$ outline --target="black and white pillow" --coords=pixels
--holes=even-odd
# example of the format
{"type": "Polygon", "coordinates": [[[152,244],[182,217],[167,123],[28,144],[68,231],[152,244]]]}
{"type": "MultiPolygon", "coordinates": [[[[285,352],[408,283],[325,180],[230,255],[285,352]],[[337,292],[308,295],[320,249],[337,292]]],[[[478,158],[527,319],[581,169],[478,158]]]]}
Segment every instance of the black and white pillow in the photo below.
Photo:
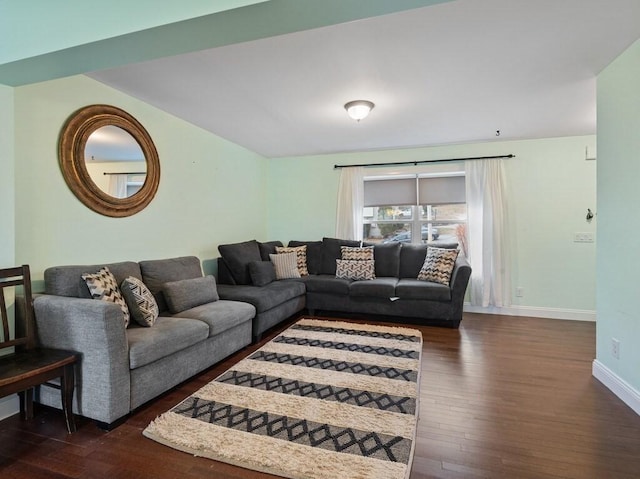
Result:
{"type": "Polygon", "coordinates": [[[130,319],[130,313],[127,305],[118,286],[117,281],[107,266],[100,269],[97,273],[86,273],[81,276],[89,289],[92,298],[114,303],[119,305],[123,313],[125,328],[129,325],[130,319]]]}
{"type": "Polygon", "coordinates": [[[449,285],[451,277],[459,251],[456,249],[448,249],[428,247],[425,260],[417,278],[419,280],[428,281],[442,284],[449,285]]]}
{"type": "Polygon", "coordinates": [[[129,309],[132,319],[142,326],[149,327],[154,325],[159,315],[159,309],[156,301],[153,295],[144,283],[137,278],[129,275],[122,283],[120,289],[129,309]]]}
{"type": "Polygon", "coordinates": [[[336,262],[337,265],[336,270],[336,278],[358,280],[370,280],[375,279],[375,266],[373,260],[345,260],[337,259],[336,262]]]}

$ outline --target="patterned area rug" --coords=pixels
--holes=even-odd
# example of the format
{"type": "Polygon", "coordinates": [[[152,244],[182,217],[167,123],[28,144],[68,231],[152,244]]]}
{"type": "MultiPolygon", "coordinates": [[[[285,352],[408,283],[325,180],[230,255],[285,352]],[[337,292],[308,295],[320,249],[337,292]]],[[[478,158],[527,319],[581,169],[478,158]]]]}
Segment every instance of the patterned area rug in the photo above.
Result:
{"type": "Polygon", "coordinates": [[[419,395],[419,374],[422,343],[421,333],[414,329],[377,326],[325,320],[302,319],[268,343],[151,423],[143,432],[145,436],[178,450],[240,466],[289,478],[372,478],[389,479],[409,477],[414,449],[419,395]]]}

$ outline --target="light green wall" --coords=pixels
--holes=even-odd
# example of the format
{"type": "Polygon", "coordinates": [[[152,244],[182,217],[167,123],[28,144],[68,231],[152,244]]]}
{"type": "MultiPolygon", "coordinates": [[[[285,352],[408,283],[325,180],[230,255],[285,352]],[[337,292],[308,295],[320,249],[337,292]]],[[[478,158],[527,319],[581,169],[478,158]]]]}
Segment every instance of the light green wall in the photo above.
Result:
{"type": "Polygon", "coordinates": [[[45,268],[52,265],[93,263],[173,257],[183,255],[198,255],[203,261],[217,257],[217,244],[255,238],[263,240],[266,232],[265,187],[267,163],[264,158],[86,77],[77,76],[69,78],[15,88],[16,174],[16,260],[31,263],[34,279],[41,279],[45,268]],[[108,218],[91,211],[75,198],[65,183],[58,166],[57,153],[58,136],[63,123],[72,112],[82,106],[95,103],[105,103],[120,107],[132,114],[143,124],[155,142],[161,161],[161,179],[156,197],[144,211],[127,218],[108,218]]]}
{"type": "Polygon", "coordinates": [[[14,241],[14,136],[13,114],[14,110],[13,88],[0,86],[0,218],[1,222],[0,235],[0,267],[7,267],[14,266],[15,258],[14,241]]]}
{"type": "MultiPolygon", "coordinates": [[[[596,220],[589,225],[585,219],[587,208],[596,209],[596,166],[594,161],[585,161],[585,148],[589,146],[590,156],[595,152],[595,136],[475,144],[276,159],[270,160],[268,192],[269,201],[268,238],[286,241],[293,239],[306,240],[335,235],[336,198],[340,172],[333,169],[333,164],[374,163],[397,161],[409,161],[507,154],[512,153],[517,157],[506,161],[511,228],[509,236],[513,243],[512,279],[513,287],[524,287],[524,297],[511,299],[514,306],[591,312],[595,311],[595,244],[573,243],[574,232],[595,232],[596,220]]],[[[376,174],[377,169],[366,169],[367,176],[376,174]]]]}
{"type": "Polygon", "coordinates": [[[636,391],[640,391],[640,310],[638,302],[638,266],[640,262],[640,250],[637,245],[640,234],[640,223],[638,219],[638,207],[640,203],[640,41],[637,41],[598,76],[597,96],[598,100],[598,232],[599,236],[597,270],[597,360],[633,387],[636,391]],[[620,360],[613,358],[611,351],[611,338],[620,340],[620,360]]]}

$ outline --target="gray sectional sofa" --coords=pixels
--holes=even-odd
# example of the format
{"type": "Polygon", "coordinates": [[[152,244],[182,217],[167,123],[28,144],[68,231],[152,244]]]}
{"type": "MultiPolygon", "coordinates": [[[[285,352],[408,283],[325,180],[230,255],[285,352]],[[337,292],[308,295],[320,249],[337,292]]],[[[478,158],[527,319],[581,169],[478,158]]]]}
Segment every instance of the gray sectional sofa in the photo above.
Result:
{"type": "MultiPolygon", "coordinates": [[[[374,245],[375,279],[363,280],[340,279],[336,277],[336,260],[341,258],[341,246],[359,246],[360,242],[324,237],[321,241],[289,241],[289,247],[306,246],[306,264],[309,275],[293,279],[275,280],[264,276],[262,265],[268,264],[270,254],[274,254],[276,246],[283,246],[280,241],[261,243],[254,240],[230,245],[221,245],[219,249],[221,256],[218,260],[218,291],[221,298],[250,303],[256,307],[257,313],[253,321],[254,342],[264,331],[290,315],[305,308],[312,314],[320,312],[377,315],[410,319],[420,323],[457,328],[462,318],[464,298],[471,272],[469,264],[461,254],[457,258],[448,285],[416,279],[425,259],[428,246],[394,243],[374,245]]],[[[456,248],[456,244],[437,247],[456,248]]]]}
{"type": "MultiPolygon", "coordinates": [[[[215,292],[208,291],[204,296],[196,291],[183,288],[180,298],[165,297],[167,283],[189,285],[191,280],[203,277],[200,260],[194,256],[171,259],[107,264],[119,284],[130,275],[143,281],[156,300],[160,314],[152,327],[143,327],[133,323],[125,327],[122,309],[116,304],[92,299],[82,274],[95,271],[106,265],[58,266],[45,270],[45,294],[35,296],[34,304],[38,337],[42,346],[77,351],[81,356],[74,399],[74,412],[97,421],[101,427],[108,429],[132,410],[251,343],[252,323],[256,310],[251,304],[217,298],[215,292]],[[168,309],[167,300],[188,309],[171,313],[168,309]]],[[[60,393],[54,389],[42,386],[36,398],[40,403],[60,408],[60,393]]]]}

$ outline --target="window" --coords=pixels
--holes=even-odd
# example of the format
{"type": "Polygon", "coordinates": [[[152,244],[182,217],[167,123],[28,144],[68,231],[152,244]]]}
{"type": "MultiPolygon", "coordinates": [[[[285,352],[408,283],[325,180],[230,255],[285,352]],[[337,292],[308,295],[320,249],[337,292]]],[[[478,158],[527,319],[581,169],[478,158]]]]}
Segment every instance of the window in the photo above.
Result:
{"type": "Polygon", "coordinates": [[[415,176],[409,177],[396,177],[392,179],[374,179],[366,180],[364,186],[364,239],[369,242],[429,243],[434,245],[446,243],[465,243],[467,210],[465,199],[465,177],[461,175],[433,176],[415,176]]]}

